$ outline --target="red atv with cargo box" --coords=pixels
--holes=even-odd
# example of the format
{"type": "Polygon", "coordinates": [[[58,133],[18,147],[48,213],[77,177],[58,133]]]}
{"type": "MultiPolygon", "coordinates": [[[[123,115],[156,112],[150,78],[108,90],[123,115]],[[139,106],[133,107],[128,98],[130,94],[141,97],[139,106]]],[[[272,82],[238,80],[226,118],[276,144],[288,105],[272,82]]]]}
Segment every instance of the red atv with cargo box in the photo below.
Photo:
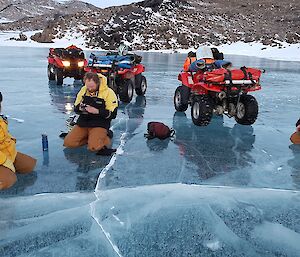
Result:
{"type": "Polygon", "coordinates": [[[256,121],[258,114],[258,103],[254,96],[248,94],[255,91],[261,90],[260,78],[263,71],[258,69],[243,67],[239,69],[227,68],[216,68],[213,61],[208,65],[203,60],[196,63],[197,71],[182,71],[177,78],[183,84],[176,89],[174,97],[174,105],[176,110],[182,112],[186,111],[189,105],[191,105],[191,114],[194,125],[205,126],[209,124],[212,118],[213,114],[220,115],[226,114],[229,117],[234,117],[237,123],[245,125],[251,125],[256,121]]]}

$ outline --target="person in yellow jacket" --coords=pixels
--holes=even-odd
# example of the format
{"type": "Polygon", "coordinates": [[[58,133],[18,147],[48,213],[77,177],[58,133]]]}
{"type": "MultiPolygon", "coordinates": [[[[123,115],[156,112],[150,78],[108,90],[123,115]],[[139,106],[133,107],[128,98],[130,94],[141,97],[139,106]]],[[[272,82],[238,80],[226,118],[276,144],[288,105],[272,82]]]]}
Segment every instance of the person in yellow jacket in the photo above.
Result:
{"type": "Polygon", "coordinates": [[[117,97],[113,90],[108,87],[106,77],[100,74],[99,74],[89,72],[85,74],[84,81],[85,85],[81,89],[78,94],[74,106],[74,110],[79,116],[76,124],[64,139],[64,146],[70,148],[76,148],[87,144],[90,151],[97,152],[98,155],[110,155],[115,152],[115,149],[110,149],[111,140],[108,134],[112,119],[116,118],[117,113],[118,101],[117,97]]]}
{"type": "MultiPolygon", "coordinates": [[[[16,139],[9,134],[8,129],[8,124],[7,120],[4,116],[0,115],[0,190],[6,189],[14,185],[17,179],[15,172],[22,173],[28,173],[32,172],[35,167],[36,163],[36,159],[16,151],[16,139]]],[[[3,98],[0,91],[0,113],[1,111],[1,105],[3,98]]]]}

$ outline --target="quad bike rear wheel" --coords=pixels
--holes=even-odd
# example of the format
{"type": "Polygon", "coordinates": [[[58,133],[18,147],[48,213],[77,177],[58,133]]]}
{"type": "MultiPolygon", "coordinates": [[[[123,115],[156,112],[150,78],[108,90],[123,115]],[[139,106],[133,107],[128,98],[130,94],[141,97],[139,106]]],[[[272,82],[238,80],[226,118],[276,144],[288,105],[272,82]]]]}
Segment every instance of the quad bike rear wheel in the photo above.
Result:
{"type": "Polygon", "coordinates": [[[56,68],[55,71],[55,80],[57,85],[63,85],[63,81],[64,77],[63,74],[63,70],[59,68],[56,68]]]}
{"type": "Polygon", "coordinates": [[[135,76],[135,90],[137,95],[141,96],[145,95],[147,88],[147,82],[146,77],[141,74],[139,74],[135,76]]]}
{"type": "Polygon", "coordinates": [[[183,88],[186,86],[178,86],[176,90],[174,96],[174,106],[177,111],[182,112],[186,111],[188,107],[188,99],[183,99],[186,97],[188,98],[190,96],[186,96],[184,90],[188,88],[183,88]]]}
{"type": "Polygon", "coordinates": [[[132,80],[131,79],[127,79],[125,80],[124,80],[118,85],[119,97],[122,102],[128,103],[132,100],[134,92],[134,84],[132,80]]]}
{"type": "Polygon", "coordinates": [[[53,70],[53,66],[50,64],[48,64],[47,75],[48,73],[48,79],[51,81],[55,80],[55,74],[51,71],[53,70]]]}
{"type": "Polygon", "coordinates": [[[235,119],[237,123],[244,125],[251,125],[256,121],[258,114],[258,103],[254,96],[248,95],[241,95],[239,102],[237,104],[236,108],[236,112],[235,119]]]}
{"type": "Polygon", "coordinates": [[[191,114],[192,118],[194,124],[198,126],[207,126],[210,122],[212,118],[213,114],[213,102],[211,98],[209,96],[205,95],[195,96],[192,102],[191,110],[191,114]]]}

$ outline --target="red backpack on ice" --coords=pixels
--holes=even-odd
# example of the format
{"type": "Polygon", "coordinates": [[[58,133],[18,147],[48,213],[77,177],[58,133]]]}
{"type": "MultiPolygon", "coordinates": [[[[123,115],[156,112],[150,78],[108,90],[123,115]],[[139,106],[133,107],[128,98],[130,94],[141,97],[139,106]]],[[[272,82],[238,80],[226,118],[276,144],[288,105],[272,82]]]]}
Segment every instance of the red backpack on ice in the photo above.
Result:
{"type": "Polygon", "coordinates": [[[174,136],[175,132],[175,130],[171,129],[166,125],[160,122],[149,122],[148,125],[148,130],[147,128],[148,133],[144,136],[148,139],[158,138],[162,140],[170,137],[174,136]]]}

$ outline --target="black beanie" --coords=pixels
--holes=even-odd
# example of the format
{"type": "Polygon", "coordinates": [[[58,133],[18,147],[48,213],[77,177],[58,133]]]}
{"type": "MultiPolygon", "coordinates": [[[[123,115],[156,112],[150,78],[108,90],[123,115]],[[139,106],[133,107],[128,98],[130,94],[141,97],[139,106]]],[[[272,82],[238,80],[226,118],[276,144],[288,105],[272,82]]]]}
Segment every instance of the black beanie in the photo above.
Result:
{"type": "Polygon", "coordinates": [[[297,128],[300,124],[300,119],[299,119],[296,124],[296,126],[297,128]]]}

